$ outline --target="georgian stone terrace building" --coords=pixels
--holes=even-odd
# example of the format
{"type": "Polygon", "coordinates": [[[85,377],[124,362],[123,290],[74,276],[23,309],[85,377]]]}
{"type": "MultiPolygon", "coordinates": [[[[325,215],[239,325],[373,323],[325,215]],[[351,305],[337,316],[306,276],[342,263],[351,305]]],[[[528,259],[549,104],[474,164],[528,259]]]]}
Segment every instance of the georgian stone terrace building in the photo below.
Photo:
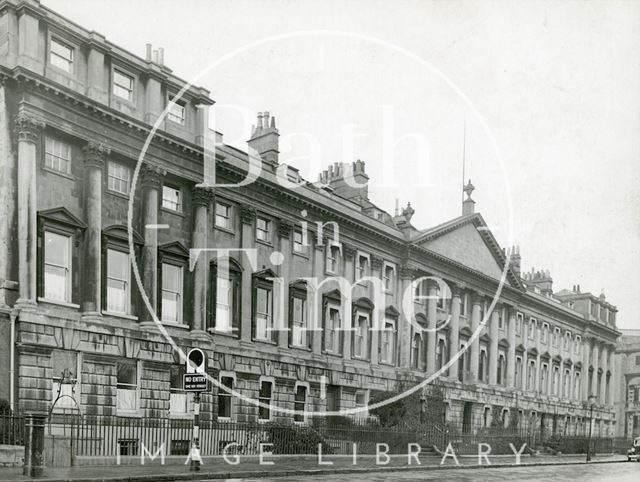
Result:
{"type": "MultiPolygon", "coordinates": [[[[440,368],[459,348],[471,344],[440,380],[446,394],[449,420],[471,428],[515,411],[538,430],[566,434],[585,430],[588,394],[597,395],[596,428],[602,434],[611,432],[615,421],[611,395],[612,355],[618,334],[615,324],[616,308],[601,298],[565,290],[554,296],[549,273],[520,273],[519,253],[513,250],[511,266],[505,271],[506,255],[474,208],[469,184],[461,216],[431,229],[418,229],[411,224],[411,206],[393,216],[369,202],[364,162],[336,164],[320,175],[321,183],[309,183],[278,159],[278,132],[273,116],[261,113],[248,145],[258,153],[263,172],[257,181],[239,188],[202,188],[204,132],[222,142],[222,134],[208,132],[205,123],[212,101],[207,90],[192,86],[171,108],[151,142],[135,184],[136,162],[151,126],[184,84],[163,62],[161,50],[141,59],[33,1],[4,0],[0,5],[0,138],[1,188],[0,263],[1,395],[16,409],[46,411],[61,393],[55,410],[80,410],[83,414],[160,417],[190,417],[190,398],[182,392],[182,362],[156,326],[141,297],[129,260],[135,258],[151,306],[180,348],[201,347],[209,354],[207,371],[221,383],[248,397],[289,409],[321,411],[365,406],[372,395],[415,384],[440,368]],[[341,276],[354,286],[351,299],[329,282],[309,291],[304,279],[341,276]],[[213,252],[204,250],[190,267],[190,248],[231,248],[229,270],[221,269],[213,252]],[[452,296],[441,296],[437,283],[413,281],[429,275],[445,280],[452,296]],[[407,291],[416,293],[410,325],[400,296],[407,291]],[[127,217],[129,196],[134,196],[132,245],[128,243],[127,217]],[[275,177],[280,165],[297,188],[283,187],[275,177]],[[496,309],[488,311],[504,270],[506,275],[496,309]],[[481,336],[469,341],[486,316],[481,336]],[[254,260],[238,249],[255,249],[254,260]],[[380,281],[356,283],[364,275],[380,281]],[[417,328],[443,326],[423,333],[417,328]],[[315,318],[323,329],[311,330],[315,318]]],[[[273,410],[267,410],[213,388],[203,396],[202,417],[237,420],[294,418],[273,410]]],[[[248,154],[221,143],[215,153],[217,182],[237,182],[247,173],[248,154]]]]}

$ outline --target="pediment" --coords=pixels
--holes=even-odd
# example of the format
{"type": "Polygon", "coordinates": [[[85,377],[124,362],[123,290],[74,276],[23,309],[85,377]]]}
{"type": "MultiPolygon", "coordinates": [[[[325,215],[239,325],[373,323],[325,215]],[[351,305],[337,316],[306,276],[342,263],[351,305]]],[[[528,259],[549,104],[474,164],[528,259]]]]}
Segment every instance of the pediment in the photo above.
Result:
{"type": "MultiPolygon", "coordinates": [[[[112,225],[103,229],[102,233],[105,236],[123,241],[128,243],[129,238],[127,226],[121,225],[112,225]]],[[[132,233],[134,244],[140,245],[144,245],[144,240],[140,234],[135,230],[133,230],[132,233]]]]}
{"type": "Polygon", "coordinates": [[[176,242],[167,243],[160,246],[157,248],[164,254],[168,254],[173,255],[179,257],[185,258],[189,257],[189,250],[180,242],[176,241],[176,242]]]}
{"type": "Polygon", "coordinates": [[[83,230],[88,226],[85,223],[77,217],[72,214],[69,210],[64,207],[55,208],[37,212],[39,217],[49,222],[57,223],[83,230]]]}
{"type": "MultiPolygon", "coordinates": [[[[497,280],[502,279],[506,258],[495,238],[478,213],[472,216],[461,217],[427,231],[415,239],[415,243],[420,246],[497,280]]],[[[522,288],[521,282],[510,268],[507,273],[506,281],[509,285],[522,288]]]]}

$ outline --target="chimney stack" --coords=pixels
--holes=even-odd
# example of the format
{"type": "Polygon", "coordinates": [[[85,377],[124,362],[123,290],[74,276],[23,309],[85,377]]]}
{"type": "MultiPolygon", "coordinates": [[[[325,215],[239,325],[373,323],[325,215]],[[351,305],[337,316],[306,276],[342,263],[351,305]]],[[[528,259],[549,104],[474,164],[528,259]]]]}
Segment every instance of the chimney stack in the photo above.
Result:
{"type": "Polygon", "coordinates": [[[320,179],[322,183],[331,187],[334,193],[342,198],[358,202],[362,200],[368,200],[368,185],[369,177],[365,171],[365,162],[358,160],[354,162],[336,162],[331,165],[321,174],[320,179]]]}
{"type": "Polygon", "coordinates": [[[150,43],[146,43],[146,61],[150,62],[152,59],[152,44],[150,43]]]}
{"type": "Polygon", "coordinates": [[[250,149],[257,151],[261,159],[275,168],[278,164],[279,146],[279,134],[276,125],[275,117],[271,117],[268,111],[258,112],[257,119],[257,126],[252,130],[251,137],[248,142],[250,149]]]}
{"type": "Polygon", "coordinates": [[[521,275],[521,258],[520,253],[519,246],[515,245],[511,247],[506,249],[506,254],[509,255],[510,261],[510,267],[519,278],[521,275]]]}
{"type": "Polygon", "coordinates": [[[158,51],[158,61],[159,65],[163,66],[164,64],[164,48],[159,48],[158,51]]]}

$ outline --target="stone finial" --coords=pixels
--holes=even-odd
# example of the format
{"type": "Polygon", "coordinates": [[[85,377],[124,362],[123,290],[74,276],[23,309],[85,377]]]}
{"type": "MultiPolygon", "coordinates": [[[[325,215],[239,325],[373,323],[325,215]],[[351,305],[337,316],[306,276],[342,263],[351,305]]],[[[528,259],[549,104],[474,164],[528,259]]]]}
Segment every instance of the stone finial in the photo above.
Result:
{"type": "Polygon", "coordinates": [[[84,147],[82,148],[85,155],[85,162],[87,165],[99,168],[103,167],[107,156],[110,154],[111,150],[108,146],[102,143],[93,141],[88,141],[84,147]]]}
{"type": "Polygon", "coordinates": [[[38,139],[41,131],[45,126],[45,122],[38,117],[32,114],[24,112],[21,112],[15,116],[15,131],[19,141],[27,141],[35,143],[38,139]]]}
{"type": "Polygon", "coordinates": [[[411,222],[410,221],[413,216],[415,212],[415,211],[412,207],[410,202],[408,202],[406,208],[403,208],[402,212],[402,216],[405,218],[407,222],[411,222]]]}
{"type": "Polygon", "coordinates": [[[463,188],[463,191],[466,193],[467,197],[463,202],[462,214],[465,215],[474,214],[474,209],[475,201],[471,197],[472,192],[475,190],[475,186],[471,183],[470,178],[468,182],[463,188]]]}

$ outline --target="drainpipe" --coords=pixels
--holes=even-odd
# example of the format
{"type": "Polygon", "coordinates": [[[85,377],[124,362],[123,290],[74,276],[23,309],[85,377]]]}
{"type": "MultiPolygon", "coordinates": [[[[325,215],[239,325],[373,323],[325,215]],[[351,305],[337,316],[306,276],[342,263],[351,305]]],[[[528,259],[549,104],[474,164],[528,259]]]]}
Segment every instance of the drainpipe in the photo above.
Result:
{"type": "Polygon", "coordinates": [[[15,330],[17,317],[17,313],[15,310],[10,313],[10,367],[9,374],[10,376],[9,397],[10,408],[13,413],[15,407],[15,395],[14,391],[15,383],[15,330]]]}

